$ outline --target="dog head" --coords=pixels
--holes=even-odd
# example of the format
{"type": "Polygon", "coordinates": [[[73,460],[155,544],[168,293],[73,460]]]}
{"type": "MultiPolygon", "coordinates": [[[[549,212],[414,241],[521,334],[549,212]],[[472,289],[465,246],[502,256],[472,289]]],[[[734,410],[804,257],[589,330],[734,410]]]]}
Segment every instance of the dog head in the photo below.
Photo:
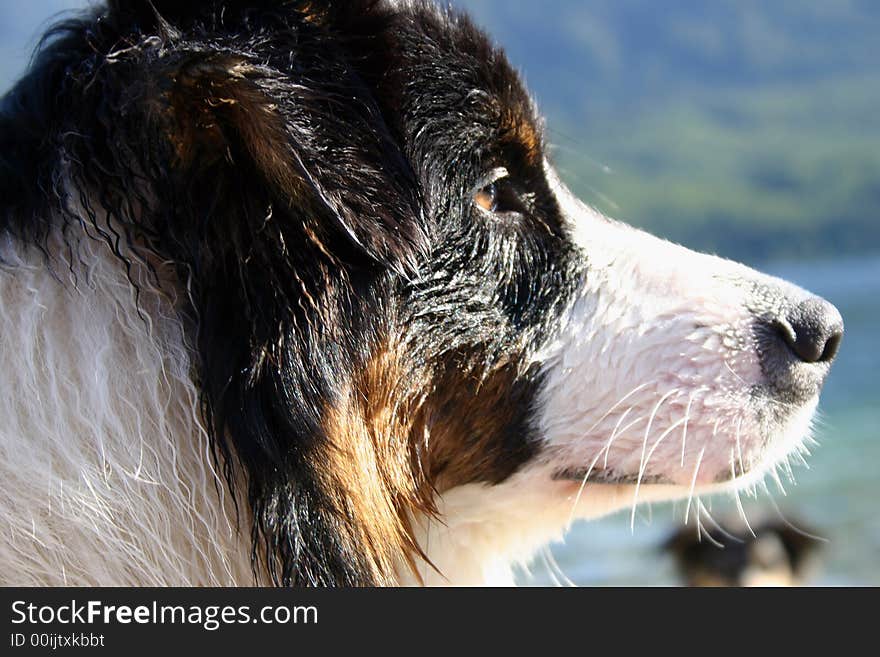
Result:
{"type": "MultiPolygon", "coordinates": [[[[283,584],[378,584],[438,572],[458,582],[480,578],[449,574],[471,555],[482,578],[492,558],[508,562],[558,532],[569,518],[595,515],[641,500],[662,499],[744,485],[767,472],[801,444],[842,333],[842,320],[832,305],[800,289],[720,258],[694,253],[602,216],[572,197],[553,169],[536,109],[504,55],[465,16],[418,2],[241,2],[225,0],[188,4],[114,1],[93,16],[61,27],[3,106],[3,187],[50,190],[68,229],[85,222],[126,260],[140,258],[187,295],[179,310],[193,337],[205,420],[232,488],[245,488],[257,563],[283,584]]],[[[17,191],[7,230],[39,242],[43,199],[17,191]]]]}

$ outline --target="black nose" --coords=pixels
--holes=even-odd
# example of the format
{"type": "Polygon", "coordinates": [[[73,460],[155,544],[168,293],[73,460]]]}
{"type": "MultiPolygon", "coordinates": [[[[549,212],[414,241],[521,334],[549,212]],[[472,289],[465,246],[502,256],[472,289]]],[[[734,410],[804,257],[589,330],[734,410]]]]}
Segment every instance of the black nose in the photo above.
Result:
{"type": "Polygon", "coordinates": [[[792,307],[774,321],[774,329],[782,341],[797,358],[806,363],[831,362],[837,354],[843,333],[843,321],[839,312],[832,304],[818,297],[812,297],[792,307]]]}

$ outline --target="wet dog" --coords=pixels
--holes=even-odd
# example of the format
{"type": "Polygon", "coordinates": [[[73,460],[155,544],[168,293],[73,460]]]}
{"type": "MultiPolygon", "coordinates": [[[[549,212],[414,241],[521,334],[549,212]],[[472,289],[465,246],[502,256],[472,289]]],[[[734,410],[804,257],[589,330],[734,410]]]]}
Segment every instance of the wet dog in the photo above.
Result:
{"type": "Polygon", "coordinates": [[[420,2],[167,2],[112,2],[50,31],[27,75],[4,97],[0,114],[0,339],[2,472],[0,568],[3,584],[202,584],[367,585],[411,583],[510,583],[510,567],[562,532],[570,521],[645,502],[734,489],[758,480],[801,446],[843,331],[835,307],[803,290],[730,261],[695,253],[602,216],[571,196],[550,162],[537,110],[502,52],[463,15],[420,2]]]}

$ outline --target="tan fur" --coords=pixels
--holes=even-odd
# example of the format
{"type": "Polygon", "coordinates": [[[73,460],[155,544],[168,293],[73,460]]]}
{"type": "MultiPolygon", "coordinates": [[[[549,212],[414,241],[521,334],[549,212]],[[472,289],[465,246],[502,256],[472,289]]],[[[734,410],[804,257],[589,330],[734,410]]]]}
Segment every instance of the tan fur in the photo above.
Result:
{"type": "Polygon", "coordinates": [[[542,141],[541,136],[530,117],[518,113],[504,112],[501,118],[501,128],[502,140],[515,145],[522,151],[528,161],[535,166],[541,163],[542,141]]]}
{"type": "Polygon", "coordinates": [[[497,369],[483,379],[478,379],[476,374],[451,368],[437,383],[429,404],[424,408],[421,420],[429,429],[431,439],[429,453],[430,471],[435,488],[441,493],[460,485],[477,482],[497,483],[513,473],[519,461],[515,455],[499,448],[511,416],[512,406],[526,402],[515,397],[513,383],[517,376],[516,366],[508,365],[497,369]]]}
{"type": "Polygon", "coordinates": [[[443,492],[467,483],[500,481],[514,470],[513,460],[508,461],[496,445],[509,417],[511,382],[516,375],[513,366],[501,367],[482,381],[454,367],[438,378],[405,366],[406,353],[394,340],[383,344],[337,402],[328,407],[326,429],[332,445],[326,452],[328,476],[332,478],[331,489],[343,491],[337,503],[357,528],[349,538],[366,547],[376,581],[394,582],[394,568],[405,562],[417,580],[421,578],[415,566],[430,560],[413,535],[412,522],[421,523],[437,514],[436,504],[443,492]]]}
{"type": "Polygon", "coordinates": [[[414,475],[409,441],[414,429],[407,402],[397,396],[402,372],[396,351],[385,347],[381,348],[362,373],[343,394],[339,401],[326,410],[326,430],[331,442],[325,453],[327,464],[326,473],[331,479],[330,490],[341,491],[337,506],[346,513],[354,529],[350,539],[360,545],[366,553],[374,577],[378,582],[393,583],[396,577],[395,568],[402,558],[413,565],[413,557],[421,551],[412,536],[410,524],[411,513],[429,511],[431,503],[414,475]]]}

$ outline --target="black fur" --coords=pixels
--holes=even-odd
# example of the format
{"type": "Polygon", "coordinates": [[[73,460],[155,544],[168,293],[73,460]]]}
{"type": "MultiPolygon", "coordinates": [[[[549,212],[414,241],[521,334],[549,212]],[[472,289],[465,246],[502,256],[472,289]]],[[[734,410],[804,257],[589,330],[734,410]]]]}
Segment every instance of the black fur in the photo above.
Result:
{"type": "MultiPolygon", "coordinates": [[[[357,519],[327,484],[319,454],[334,437],[326,435],[326,410],[390,335],[404,352],[404,380],[432,382],[419,393],[434,422],[461,422],[461,408],[474,408],[489,377],[509,387],[498,403],[505,421],[467,419],[469,438],[495,447],[469,478],[501,482],[535,453],[529,427],[529,406],[538,382],[523,363],[582,278],[584,267],[565,238],[558,210],[544,179],[540,133],[528,98],[503,55],[463,16],[420,5],[401,10],[376,2],[116,2],[50,32],[28,74],[4,97],[0,117],[0,230],[44,249],[51,262],[50,233],[59,221],[73,254],[80,228],[107,241],[125,267],[134,259],[172,261],[181,287],[189,288],[193,306],[183,310],[197,349],[204,415],[230,484],[241,468],[253,517],[254,560],[282,585],[380,584],[355,543],[357,519]],[[496,219],[476,210],[471,198],[488,171],[505,166],[522,209],[496,219]]],[[[427,463],[419,445],[413,443],[413,477],[430,489],[449,463],[427,463]]]]}

